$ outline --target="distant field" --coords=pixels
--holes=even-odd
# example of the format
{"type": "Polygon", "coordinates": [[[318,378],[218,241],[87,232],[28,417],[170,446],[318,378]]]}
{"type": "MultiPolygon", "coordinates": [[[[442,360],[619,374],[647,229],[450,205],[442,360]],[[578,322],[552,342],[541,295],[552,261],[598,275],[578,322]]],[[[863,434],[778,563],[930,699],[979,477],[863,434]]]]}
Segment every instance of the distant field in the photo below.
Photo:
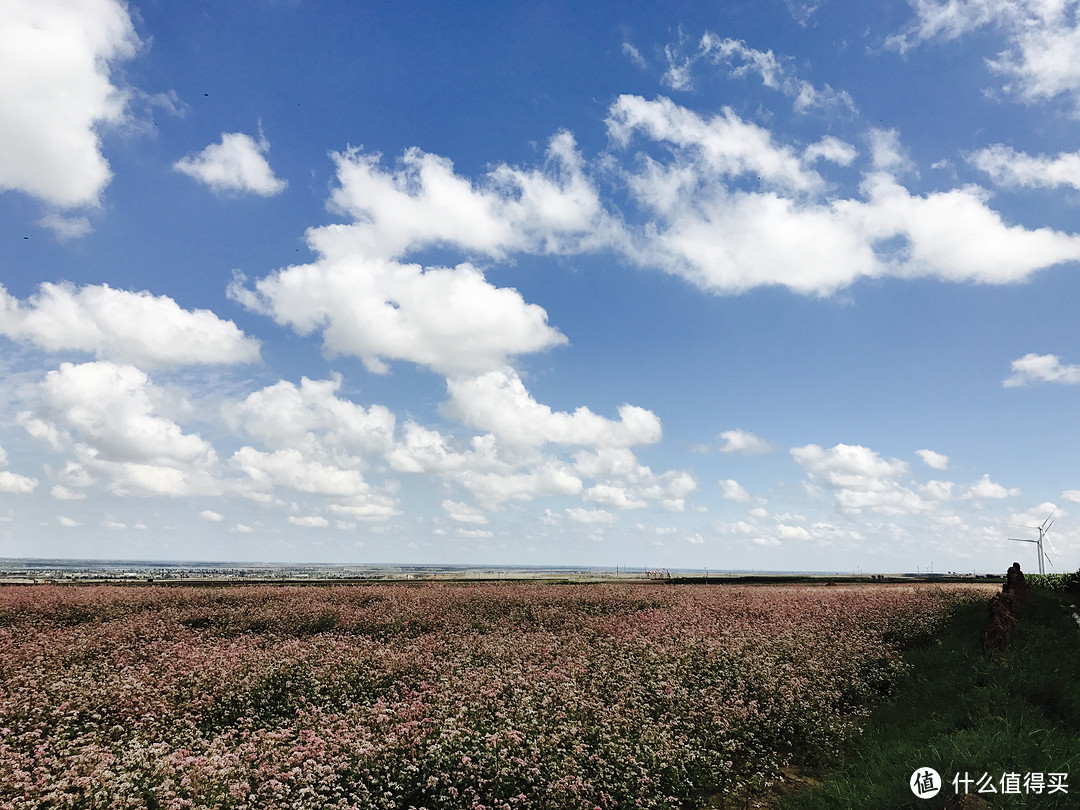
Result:
{"type": "Polygon", "coordinates": [[[204,587],[70,586],[0,587],[0,807],[303,808],[532,808],[697,807],[755,796],[790,762],[809,765],[834,759],[906,668],[896,652],[933,634],[957,604],[989,597],[993,585],[777,585],[773,586],[608,584],[567,586],[520,583],[425,585],[204,587]]]}

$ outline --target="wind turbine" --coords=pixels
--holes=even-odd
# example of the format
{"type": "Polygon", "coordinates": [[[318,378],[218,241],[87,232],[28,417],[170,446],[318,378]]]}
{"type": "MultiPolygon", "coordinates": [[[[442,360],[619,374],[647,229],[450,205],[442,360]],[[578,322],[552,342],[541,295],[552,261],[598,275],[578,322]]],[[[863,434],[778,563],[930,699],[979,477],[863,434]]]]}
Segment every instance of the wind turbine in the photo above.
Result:
{"type": "Polygon", "coordinates": [[[1009,524],[1009,525],[1038,530],[1039,535],[1037,540],[1031,539],[1007,538],[1011,541],[1036,543],[1038,548],[1039,575],[1045,575],[1044,558],[1052,563],[1049,558],[1045,553],[1043,547],[1043,541],[1053,523],[1051,519],[1057,510],[1057,506],[1054,509],[1042,523],[1036,526],[1023,525],[1019,524],[1009,524]]]}

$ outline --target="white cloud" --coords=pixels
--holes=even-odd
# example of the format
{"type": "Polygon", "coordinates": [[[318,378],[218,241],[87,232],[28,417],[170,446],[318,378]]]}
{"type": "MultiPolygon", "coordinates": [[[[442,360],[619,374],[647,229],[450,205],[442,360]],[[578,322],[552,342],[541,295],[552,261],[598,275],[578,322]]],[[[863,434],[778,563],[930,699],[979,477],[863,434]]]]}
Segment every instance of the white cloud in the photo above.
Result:
{"type": "Polygon", "coordinates": [[[20,190],[61,208],[96,204],[112,173],[102,153],[99,132],[101,126],[121,123],[125,117],[126,93],[111,82],[111,69],[120,61],[133,57],[140,44],[124,4],[115,0],[71,0],[61,3],[32,0],[6,0],[0,4],[0,143],[0,189],[20,190]]]}
{"type": "Polygon", "coordinates": [[[1052,157],[1045,155],[1032,156],[1015,150],[1002,144],[995,144],[966,156],[967,160],[978,169],[988,174],[995,183],[1008,187],[1043,188],[1053,188],[1065,186],[1080,190],[1080,152],[1062,153],[1052,157]]]}
{"type": "Polygon", "coordinates": [[[630,60],[633,64],[642,69],[646,69],[648,64],[639,51],[634,45],[629,42],[622,43],[622,51],[630,60]]]}
{"type": "Polygon", "coordinates": [[[184,173],[207,185],[215,192],[253,193],[262,196],[274,196],[286,188],[287,182],[276,177],[266,159],[270,145],[267,139],[261,135],[258,141],[243,133],[223,133],[220,143],[212,144],[193,156],[186,157],[176,162],[173,167],[177,171],[184,173]]]}
{"type": "Polygon", "coordinates": [[[81,526],[82,524],[74,519],[64,516],[57,516],[57,521],[62,526],[66,528],[76,528],[81,526]]]}
{"type": "Polygon", "coordinates": [[[618,522],[619,518],[614,514],[605,510],[601,509],[568,508],[566,511],[568,516],[571,521],[582,524],[612,524],[618,522]]]}
{"type": "Polygon", "coordinates": [[[1003,387],[1017,387],[1039,382],[1052,382],[1066,384],[1080,384],[1080,365],[1071,365],[1063,364],[1057,355],[1037,355],[1032,352],[1011,362],[1012,375],[1003,382],[1003,387]]]}
{"type": "Polygon", "coordinates": [[[327,528],[330,522],[322,516],[313,515],[311,516],[290,516],[287,518],[288,522],[294,525],[307,528],[327,528]]]}
{"type": "Polygon", "coordinates": [[[887,44],[903,53],[923,42],[933,39],[953,40],[984,27],[995,27],[1005,35],[1008,47],[992,59],[986,59],[987,67],[1006,78],[1003,88],[1028,102],[1040,102],[1062,95],[1070,96],[1075,105],[1080,85],[1080,24],[1077,0],[914,0],[916,20],[903,31],[887,40],[887,44]]]}
{"type": "Polygon", "coordinates": [[[406,150],[394,172],[381,168],[379,155],[366,155],[355,150],[334,155],[339,185],[332,194],[332,206],[356,221],[346,229],[356,250],[370,256],[399,257],[413,250],[435,245],[455,246],[467,252],[502,257],[507,251],[574,253],[605,244],[612,224],[603,207],[570,132],[562,131],[549,140],[544,169],[521,169],[502,164],[492,169],[479,187],[455,173],[450,160],[415,148],[406,150]]]}
{"type": "Polygon", "coordinates": [[[0,334],[13,340],[29,342],[49,352],[74,351],[91,353],[100,358],[147,367],[255,362],[259,359],[259,341],[247,336],[230,321],[222,320],[208,310],[184,310],[170,297],[113,289],[106,285],[91,285],[78,288],[70,283],[41,283],[37,294],[22,302],[12,296],[0,285],[0,334]]]}
{"type": "Polygon", "coordinates": [[[818,160],[825,160],[841,166],[849,166],[859,154],[852,145],[833,136],[825,136],[818,141],[807,146],[802,155],[802,160],[807,166],[818,160]]]}
{"type": "Polygon", "coordinates": [[[730,67],[730,76],[739,77],[751,74],[758,75],[766,87],[779,91],[794,100],[794,107],[797,112],[804,113],[813,108],[843,108],[854,112],[855,106],[851,96],[845,91],[836,91],[826,83],[821,90],[809,82],[800,78],[784,63],[788,60],[777,58],[771,50],[763,51],[748,47],[744,41],[731,38],[721,38],[707,31],[700,40],[700,55],[716,64],[730,67]]]}
{"type": "Polygon", "coordinates": [[[719,437],[724,442],[720,452],[731,453],[738,453],[746,455],[761,454],[770,452],[775,448],[772,444],[750,432],[739,429],[733,429],[721,433],[719,437]]]}
{"type": "Polygon", "coordinates": [[[684,55],[683,48],[686,42],[686,37],[680,27],[678,42],[665,46],[664,52],[668,67],[661,78],[661,83],[677,91],[689,91],[694,89],[693,74],[693,66],[696,57],[684,55]]]}
{"type": "Polygon", "coordinates": [[[777,532],[781,539],[807,540],[811,537],[810,533],[806,528],[802,526],[780,523],[777,527],[777,532]]]}
{"type": "Polygon", "coordinates": [[[441,506],[451,519],[459,522],[480,525],[487,525],[488,519],[482,510],[476,507],[447,499],[442,502],[441,506]]]}
{"type": "Polygon", "coordinates": [[[38,388],[40,403],[36,410],[19,413],[19,420],[31,435],[47,440],[55,449],[75,452],[69,476],[87,484],[99,475],[106,478],[114,495],[184,495],[199,491],[211,493],[218,491],[214,475],[218,457],[212,446],[197,435],[184,433],[180,425],[161,412],[180,412],[188,407],[151,382],[145,373],[132,366],[99,361],[77,365],[66,363],[48,374],[38,388]]]}
{"type": "Polygon", "coordinates": [[[697,482],[690,472],[683,470],[670,470],[657,475],[647,465],[642,465],[630,450],[625,448],[601,448],[595,451],[580,450],[574,454],[574,469],[581,476],[593,479],[597,482],[581,494],[584,500],[624,509],[641,508],[652,502],[672,511],[684,511],[686,498],[697,490],[697,482]]]}
{"type": "Polygon", "coordinates": [[[342,384],[342,376],[334,375],[330,380],[316,381],[303,377],[299,386],[284,380],[254,392],[241,402],[232,402],[222,406],[225,419],[234,430],[246,433],[271,450],[301,450],[307,457],[340,466],[362,466],[364,455],[388,452],[394,445],[395,417],[386,407],[376,405],[367,408],[337,396],[342,384]]]}
{"type": "Polygon", "coordinates": [[[661,83],[677,91],[686,91],[694,89],[694,76],[697,63],[703,59],[715,66],[724,68],[730,78],[740,78],[750,75],[757,75],[765,86],[792,99],[795,112],[804,113],[813,108],[823,108],[855,110],[854,102],[848,93],[837,91],[827,84],[821,89],[801,78],[790,68],[790,59],[778,57],[771,50],[763,51],[749,47],[744,41],[731,38],[722,38],[711,32],[705,31],[693,52],[686,53],[687,38],[680,28],[677,42],[665,46],[664,53],[668,67],[661,79],[661,83]]]}
{"type": "Polygon", "coordinates": [[[619,408],[620,419],[616,421],[599,416],[586,407],[580,407],[572,413],[556,412],[532,398],[517,373],[509,366],[479,376],[451,378],[446,382],[451,399],[443,408],[444,412],[467,424],[490,432],[503,441],[535,446],[548,443],[602,447],[625,447],[658,442],[662,433],[660,420],[652,412],[626,403],[619,408]]]}
{"type": "Polygon", "coordinates": [[[824,481],[826,485],[839,489],[873,489],[890,480],[907,472],[907,464],[897,459],[887,460],[868,448],[857,445],[838,444],[827,451],[816,444],[791,449],[792,457],[809,472],[824,481]]]}
{"type": "Polygon", "coordinates": [[[943,454],[927,449],[917,450],[916,453],[927,466],[937,470],[943,470],[947,469],[949,462],[949,457],[943,454]]]}
{"type": "Polygon", "coordinates": [[[838,444],[829,449],[812,444],[790,450],[793,459],[805,469],[811,483],[819,482],[834,491],[837,505],[843,511],[857,513],[864,509],[895,515],[927,512],[938,508],[943,491],[938,487],[913,489],[900,478],[908,476],[909,469],[906,463],[897,459],[885,459],[871,449],[857,445],[838,444]]]}
{"type": "Polygon", "coordinates": [[[58,500],[84,500],[88,497],[86,493],[72,490],[65,486],[58,484],[51,489],[51,496],[58,500]]]}
{"type": "Polygon", "coordinates": [[[1019,496],[1022,491],[1018,488],[1008,488],[991,480],[989,474],[985,474],[978,482],[968,487],[960,497],[965,500],[976,499],[992,499],[997,500],[1019,496]]]}
{"type": "Polygon", "coordinates": [[[36,488],[39,482],[38,479],[21,475],[4,470],[0,470],[0,492],[14,494],[31,494],[36,488]]]}
{"type": "Polygon", "coordinates": [[[463,527],[457,527],[454,534],[458,537],[469,539],[485,539],[493,537],[494,533],[492,531],[481,529],[467,529],[463,527]]]}
{"type": "Polygon", "coordinates": [[[739,482],[733,479],[727,479],[725,480],[720,480],[719,484],[722,494],[725,499],[737,502],[748,502],[751,496],[739,482]]]}
{"type": "Polygon", "coordinates": [[[332,194],[331,207],[353,218],[353,223],[309,229],[306,239],[320,258],[312,264],[288,267],[245,288],[241,277],[230,287],[230,294],[245,306],[269,315],[303,335],[321,329],[327,352],[358,356],[371,371],[387,372],[387,361],[407,360],[449,375],[478,374],[503,367],[512,356],[543,350],[566,343],[566,337],[549,325],[543,308],[527,303],[515,289],[494,287],[474,264],[465,261],[453,267],[426,267],[400,261],[409,252],[435,246],[498,258],[517,251],[566,254],[600,247],[617,239],[618,227],[602,207],[571,136],[564,132],[551,139],[544,168],[524,170],[500,164],[479,187],[455,173],[449,160],[414,149],[405,153],[396,172],[382,169],[379,158],[354,151],[334,156],[339,184],[332,194]]]}
{"type": "Polygon", "coordinates": [[[407,360],[446,374],[477,373],[501,367],[511,355],[540,351],[566,342],[565,336],[547,324],[546,312],[539,306],[527,304],[516,290],[491,286],[480,270],[466,263],[453,268],[427,268],[353,254],[350,245],[337,243],[332,237],[346,235],[326,231],[315,237],[325,258],[315,264],[291,267],[256,283],[256,294],[233,285],[231,294],[244,304],[259,309],[303,335],[322,328],[325,348],[332,354],[349,354],[361,358],[368,369],[379,374],[388,371],[387,360],[407,360]]]}
{"type": "Polygon", "coordinates": [[[212,510],[203,510],[199,515],[200,519],[209,522],[221,522],[224,520],[224,516],[212,510]]]}
{"type": "Polygon", "coordinates": [[[436,431],[408,421],[397,445],[386,457],[392,468],[400,472],[416,474],[433,474],[464,488],[486,509],[508,501],[528,501],[547,495],[577,495],[582,491],[583,481],[567,464],[558,458],[527,447],[509,447],[501,444],[494,435],[487,434],[466,440],[445,436],[436,431]]]}
{"type": "Polygon", "coordinates": [[[38,225],[53,231],[57,238],[63,241],[80,238],[90,233],[94,230],[87,217],[66,217],[52,212],[37,221],[38,225]]]}
{"type": "MultiPolygon", "coordinates": [[[[822,178],[815,172],[806,168],[791,148],[776,145],[767,129],[741,119],[731,108],[724,108],[720,114],[708,120],[664,97],[651,101],[637,96],[622,95],[610,106],[607,122],[609,134],[616,143],[625,146],[636,133],[654,140],[666,142],[685,151],[685,157],[692,159],[692,167],[714,177],[734,177],[754,175],[770,186],[795,192],[803,192],[823,186],[822,178]]],[[[652,203],[658,208],[668,208],[669,200],[653,197],[652,203]]],[[[645,189],[639,184],[637,192],[645,189]]],[[[697,178],[689,178],[696,184],[697,178]]]]}
{"type": "Polygon", "coordinates": [[[652,101],[623,95],[611,107],[607,126],[616,145],[628,146],[634,134],[669,145],[671,156],[665,163],[643,154],[638,156],[638,169],[625,175],[628,188],[646,218],[627,251],[633,261],[679,275],[705,290],[731,295],[765,285],[780,285],[802,294],[828,295],[865,277],[933,277],[945,280],[1000,284],[1021,281],[1039,269],[1080,259],[1080,237],[1047,228],[1031,229],[1008,224],[988,204],[990,194],[974,185],[915,196],[894,176],[911,168],[895,132],[871,132],[871,170],[863,174],[858,197],[840,198],[827,194],[827,182],[789,147],[775,142],[769,130],[741,120],[729,109],[708,120],[663,98],[652,101]]]}
{"type": "Polygon", "coordinates": [[[245,473],[259,489],[270,489],[280,486],[299,492],[345,498],[365,497],[373,490],[356,469],[344,469],[306,458],[300,450],[295,448],[264,452],[246,445],[235,452],[230,460],[231,466],[245,473]]]}

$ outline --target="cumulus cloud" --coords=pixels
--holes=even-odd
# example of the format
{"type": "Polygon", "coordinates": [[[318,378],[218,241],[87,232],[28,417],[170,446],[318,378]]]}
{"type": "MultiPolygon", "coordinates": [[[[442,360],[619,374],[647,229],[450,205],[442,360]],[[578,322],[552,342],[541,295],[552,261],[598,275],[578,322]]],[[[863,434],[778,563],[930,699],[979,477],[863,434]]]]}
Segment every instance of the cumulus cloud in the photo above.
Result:
{"type": "Polygon", "coordinates": [[[488,434],[465,440],[445,436],[439,432],[410,421],[406,423],[401,439],[386,457],[393,469],[407,473],[435,474],[468,490],[486,508],[511,500],[526,501],[545,495],[576,495],[582,491],[583,483],[570,466],[558,458],[527,447],[508,447],[499,443],[494,435],[488,434]]]}
{"type": "Polygon", "coordinates": [[[1039,355],[1029,353],[1011,363],[1012,375],[1003,382],[1003,387],[1018,387],[1040,382],[1051,382],[1065,384],[1080,384],[1080,365],[1064,364],[1057,355],[1039,355]]]}
{"type": "Polygon", "coordinates": [[[217,491],[214,474],[218,456],[211,445],[196,434],[187,433],[166,413],[183,411],[187,406],[151,382],[144,372],[132,366],[99,361],[77,365],[66,363],[48,374],[38,388],[40,403],[36,410],[20,412],[19,419],[27,432],[50,443],[56,450],[74,452],[75,459],[66,475],[87,484],[99,476],[107,480],[110,491],[119,495],[180,495],[217,491]]]}
{"type": "Polygon", "coordinates": [[[63,241],[80,238],[92,232],[93,228],[86,216],[72,217],[67,217],[55,213],[51,213],[37,221],[38,225],[53,231],[57,238],[63,241]]]}
{"type": "Polygon", "coordinates": [[[614,514],[605,510],[601,509],[568,508],[566,512],[570,520],[576,523],[585,524],[610,524],[618,522],[618,517],[614,514]]]}
{"type": "Polygon", "coordinates": [[[334,375],[331,379],[319,381],[303,377],[299,386],[284,380],[254,392],[242,401],[226,403],[223,407],[224,417],[232,428],[258,440],[263,446],[275,450],[295,449],[313,458],[329,462],[357,466],[362,464],[364,455],[382,453],[391,449],[394,443],[395,417],[386,407],[375,405],[368,408],[336,395],[342,385],[342,376],[334,375]]]}
{"type": "Polygon", "coordinates": [[[1064,95],[1076,104],[1080,83],[1080,21],[1077,0],[1050,2],[1037,0],[917,0],[913,4],[916,19],[901,32],[888,39],[886,44],[903,53],[929,40],[937,39],[949,41],[986,27],[995,28],[1004,34],[1008,46],[994,58],[986,60],[988,67],[1006,80],[1003,89],[1029,102],[1040,102],[1064,95]]]}
{"type": "Polygon", "coordinates": [[[21,302],[0,286],[0,334],[13,340],[27,342],[49,352],[72,351],[86,352],[103,359],[153,368],[186,365],[247,363],[259,360],[259,341],[247,336],[231,321],[223,320],[208,310],[185,310],[169,297],[114,289],[106,285],[77,286],[70,284],[44,282],[35,295],[21,302]]]}
{"type": "Polygon", "coordinates": [[[837,505],[842,511],[857,513],[864,509],[895,515],[927,512],[938,507],[943,495],[947,498],[950,492],[948,485],[913,488],[907,480],[909,469],[906,463],[898,459],[886,459],[866,446],[840,444],[828,449],[812,444],[790,450],[793,459],[805,470],[811,482],[822,484],[834,492],[837,505]]]}
{"type": "Polygon", "coordinates": [[[686,499],[697,490],[697,481],[688,470],[671,470],[658,474],[639,462],[633,452],[625,448],[601,448],[594,451],[579,451],[574,454],[574,470],[583,477],[596,481],[581,494],[584,500],[620,509],[642,508],[652,503],[672,511],[684,511],[686,499]]]}
{"type": "Polygon", "coordinates": [[[619,421],[601,417],[585,407],[578,408],[573,413],[557,412],[533,399],[515,370],[506,367],[475,377],[449,378],[447,385],[451,398],[444,408],[445,412],[465,423],[492,433],[502,441],[538,446],[548,442],[565,445],[621,447],[655,443],[661,439],[661,421],[651,412],[642,408],[625,404],[619,407],[619,421]]]}
{"type": "Polygon", "coordinates": [[[287,188],[287,182],[276,177],[266,158],[270,145],[268,140],[261,134],[258,141],[243,133],[223,133],[220,142],[208,146],[196,154],[177,161],[172,167],[177,171],[188,175],[205,184],[217,193],[251,193],[262,196],[274,196],[287,188]]]}
{"type": "Polygon", "coordinates": [[[730,453],[737,453],[748,455],[761,454],[770,452],[775,448],[772,444],[750,432],[739,429],[735,429],[721,432],[719,438],[724,442],[721,448],[721,452],[730,453]]]}
{"type": "Polygon", "coordinates": [[[725,499],[737,502],[748,502],[750,499],[750,495],[742,485],[737,481],[733,479],[728,479],[724,480],[720,480],[719,483],[722,495],[725,499]]]}
{"type": "Polygon", "coordinates": [[[331,206],[355,220],[346,230],[355,248],[371,256],[397,257],[431,245],[455,246],[467,252],[499,257],[509,252],[574,253],[600,246],[607,241],[613,222],[606,213],[572,135],[564,130],[550,139],[543,168],[523,169],[502,164],[491,170],[479,186],[455,172],[451,160],[413,148],[405,152],[394,169],[383,169],[380,156],[354,150],[333,155],[339,184],[332,194],[331,206]]]}
{"type": "Polygon", "coordinates": [[[316,515],[309,516],[290,516],[287,518],[288,522],[296,526],[308,528],[327,528],[330,522],[324,517],[316,515]]]}
{"type": "Polygon", "coordinates": [[[802,160],[805,164],[809,165],[819,160],[825,160],[841,166],[849,166],[858,155],[858,151],[850,144],[833,136],[826,136],[804,148],[802,160]]]}
{"type": "Polygon", "coordinates": [[[235,452],[230,459],[230,464],[250,477],[255,483],[268,489],[281,486],[303,493],[342,497],[364,497],[372,489],[358,470],[337,467],[306,458],[299,449],[286,449],[269,452],[261,451],[249,446],[244,446],[235,452]]]}
{"type": "Polygon", "coordinates": [[[488,519],[482,510],[476,507],[447,499],[442,502],[441,506],[450,518],[458,522],[472,524],[485,525],[488,523],[488,519]]]}
{"type": "Polygon", "coordinates": [[[60,208],[95,205],[112,176],[109,165],[102,153],[99,132],[103,126],[117,124],[125,120],[126,92],[112,83],[112,68],[135,55],[140,43],[124,4],[115,0],[73,0],[63,3],[44,3],[37,0],[8,0],[0,5],[0,143],[0,189],[20,190],[60,208]]]}
{"type": "Polygon", "coordinates": [[[543,308],[526,302],[517,290],[493,286],[477,266],[465,260],[453,267],[426,267],[401,260],[413,251],[433,247],[456,249],[466,254],[501,258],[513,252],[574,253],[612,243],[619,228],[603,208],[570,133],[559,133],[549,143],[546,165],[532,170],[499,165],[478,185],[456,173],[449,160],[414,149],[407,151],[395,169],[383,169],[379,157],[355,151],[334,155],[338,184],[332,194],[331,206],[354,221],[308,230],[308,243],[320,258],[312,264],[287,267],[246,287],[241,277],[229,288],[233,298],[304,335],[321,329],[327,352],[358,356],[372,372],[387,372],[387,361],[406,360],[447,375],[476,374],[500,368],[515,355],[537,352],[566,343],[566,337],[549,325],[543,308]]]}
{"type": "Polygon", "coordinates": [[[802,294],[828,295],[866,277],[923,277],[996,284],[1022,281],[1037,270],[1080,258],[1080,237],[1048,228],[1030,229],[1007,223],[989,204],[990,193],[974,185],[914,196],[896,177],[911,168],[895,132],[871,131],[871,166],[862,175],[858,197],[835,197],[828,192],[828,184],[806,158],[821,166],[814,151],[800,155],[791,147],[777,142],[766,128],[744,121],[728,108],[709,120],[664,98],[648,100],[635,96],[620,96],[609,110],[608,129],[614,143],[625,149],[635,137],[669,146],[671,157],[663,161],[646,154],[638,155],[638,169],[624,176],[631,194],[646,218],[627,255],[639,264],[660,267],[714,293],[735,294],[761,286],[780,285],[802,294]]]}
{"type": "Polygon", "coordinates": [[[960,498],[967,500],[976,499],[980,500],[985,499],[1001,500],[1006,498],[1019,496],[1022,491],[1018,488],[1008,488],[991,480],[989,474],[984,474],[980,480],[967,488],[960,498]]]}
{"type": "Polygon", "coordinates": [[[232,294],[240,302],[271,315],[277,322],[305,335],[321,328],[325,348],[332,354],[357,355],[371,372],[386,373],[389,360],[406,360],[448,374],[484,372],[502,366],[510,356],[544,350],[567,342],[565,336],[547,324],[547,313],[539,306],[527,304],[516,290],[496,287],[488,282],[481,271],[470,264],[432,268],[367,257],[330,238],[343,233],[327,231],[315,238],[325,252],[322,260],[314,264],[290,267],[257,282],[253,293],[234,284],[232,294]]]}
{"type": "Polygon", "coordinates": [[[224,516],[212,510],[204,510],[198,514],[201,519],[208,522],[221,522],[224,520],[224,516]]]}
{"type": "Polygon", "coordinates": [[[948,468],[949,461],[949,457],[943,454],[927,449],[917,450],[917,454],[927,466],[937,470],[944,470],[948,468]]]}
{"type": "Polygon", "coordinates": [[[1080,152],[1062,153],[1055,156],[1040,155],[1032,156],[1001,144],[995,144],[967,155],[967,160],[978,169],[988,174],[995,183],[1006,187],[1043,188],[1069,187],[1080,190],[1080,152]]]}
{"type": "MultiPolygon", "coordinates": [[[[37,479],[17,474],[0,469],[0,492],[14,494],[31,494],[36,488],[39,482],[37,479]]],[[[5,450],[0,446],[0,467],[7,467],[7,455],[5,450]]]]}

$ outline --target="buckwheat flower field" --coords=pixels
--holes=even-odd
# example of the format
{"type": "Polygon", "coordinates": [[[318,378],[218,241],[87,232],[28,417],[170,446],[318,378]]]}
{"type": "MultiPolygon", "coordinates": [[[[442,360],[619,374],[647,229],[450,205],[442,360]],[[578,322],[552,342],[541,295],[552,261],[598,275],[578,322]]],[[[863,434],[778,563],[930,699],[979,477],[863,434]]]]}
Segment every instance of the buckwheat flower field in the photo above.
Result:
{"type": "Polygon", "coordinates": [[[898,648],[929,636],[957,602],[989,595],[976,586],[720,586],[497,584],[475,585],[408,585],[197,588],[32,586],[0,588],[0,807],[143,808],[573,808],[700,807],[762,788],[794,757],[803,763],[834,757],[903,670],[898,648]]]}

